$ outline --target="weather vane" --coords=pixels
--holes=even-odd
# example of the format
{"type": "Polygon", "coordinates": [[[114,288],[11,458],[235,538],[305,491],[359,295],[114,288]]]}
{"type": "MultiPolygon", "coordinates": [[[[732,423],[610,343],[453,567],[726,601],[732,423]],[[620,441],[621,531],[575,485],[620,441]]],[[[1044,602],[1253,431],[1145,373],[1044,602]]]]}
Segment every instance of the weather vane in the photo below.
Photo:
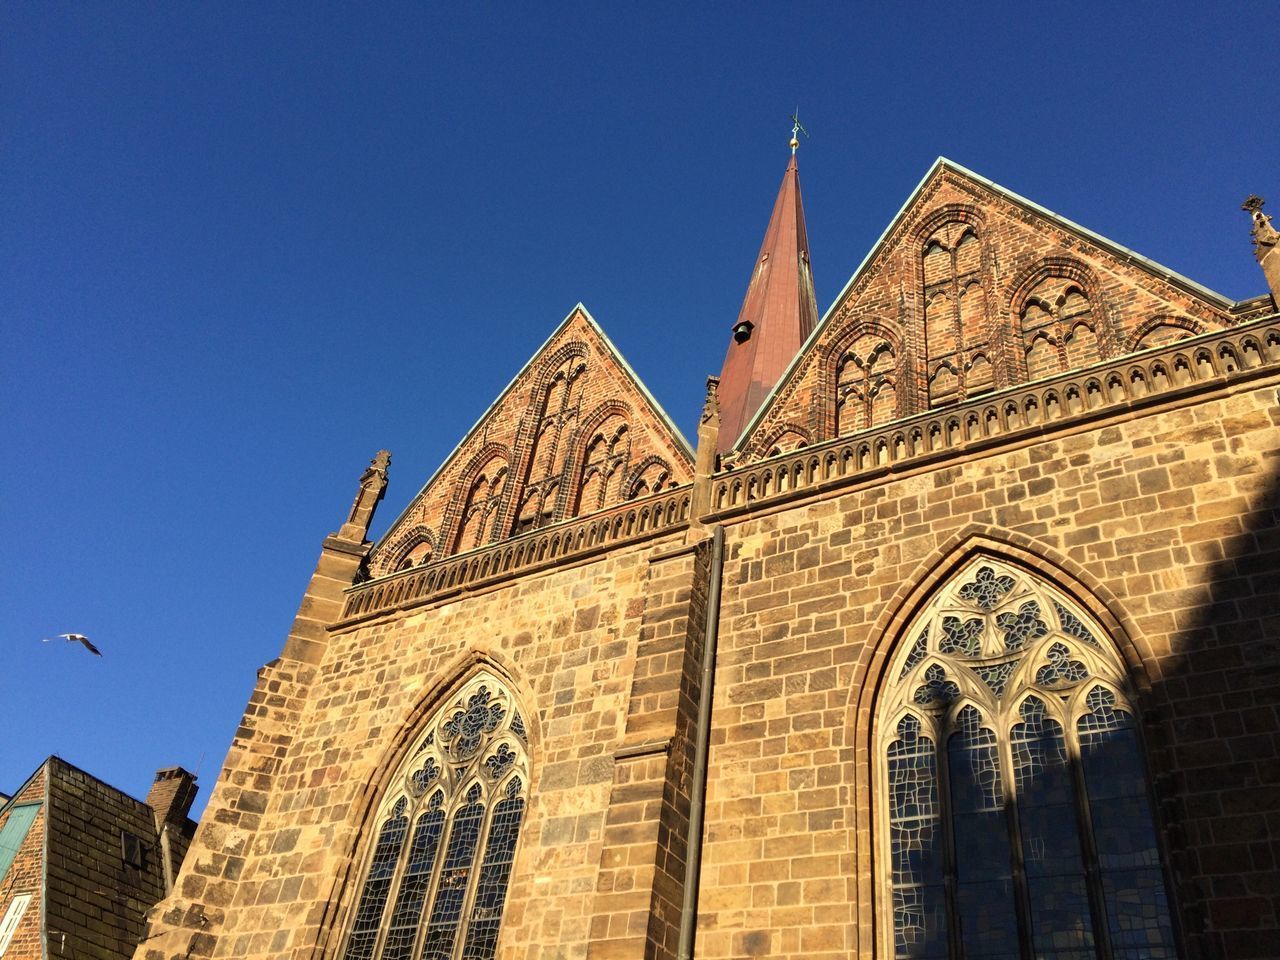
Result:
{"type": "Polygon", "coordinates": [[[800,142],[798,138],[798,133],[803,133],[807,139],[810,135],[800,122],[798,118],[798,106],[791,116],[793,123],[792,136],[790,141],[790,145],[793,155],[795,154],[800,142]]]}

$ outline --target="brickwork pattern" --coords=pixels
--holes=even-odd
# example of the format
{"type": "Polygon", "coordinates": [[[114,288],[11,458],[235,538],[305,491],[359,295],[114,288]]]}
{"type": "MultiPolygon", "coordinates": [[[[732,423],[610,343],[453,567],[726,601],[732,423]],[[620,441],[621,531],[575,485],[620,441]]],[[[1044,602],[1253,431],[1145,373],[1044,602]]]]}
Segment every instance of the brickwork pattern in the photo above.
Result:
{"type": "Polygon", "coordinates": [[[1231,325],[1233,317],[1220,305],[1115,254],[946,166],[938,169],[864,272],[829,312],[821,332],[745,440],[739,463],[770,455],[782,435],[805,436],[809,443],[918,412],[994,389],[1132,351],[1150,343],[1231,325]],[[850,372],[861,363],[869,369],[868,390],[859,392],[850,372]],[[838,416],[837,403],[851,389],[844,416],[838,416]],[[856,399],[868,413],[855,417],[850,410],[856,399]]]}
{"type": "Polygon", "coordinates": [[[47,813],[46,794],[47,768],[43,765],[14,796],[5,812],[0,814],[0,829],[6,824],[14,805],[40,803],[41,807],[30,827],[0,886],[0,918],[4,917],[14,899],[26,893],[31,897],[4,957],[14,960],[43,960],[42,938],[44,902],[42,890],[44,833],[47,813]]]}
{"type": "Polygon", "coordinates": [[[688,482],[692,476],[691,454],[657,413],[615,352],[578,309],[532,360],[425,489],[406,509],[369,560],[375,576],[506,538],[517,532],[614,505],[635,496],[688,482]]]}
{"type": "Polygon", "coordinates": [[[47,817],[50,857],[46,872],[46,926],[51,955],[110,957],[131,956],[143,932],[145,912],[165,895],[163,866],[152,811],[147,805],[54,758],[50,763],[52,769],[47,817]],[[143,843],[141,863],[135,867],[123,859],[122,831],[127,831],[143,843]]]}

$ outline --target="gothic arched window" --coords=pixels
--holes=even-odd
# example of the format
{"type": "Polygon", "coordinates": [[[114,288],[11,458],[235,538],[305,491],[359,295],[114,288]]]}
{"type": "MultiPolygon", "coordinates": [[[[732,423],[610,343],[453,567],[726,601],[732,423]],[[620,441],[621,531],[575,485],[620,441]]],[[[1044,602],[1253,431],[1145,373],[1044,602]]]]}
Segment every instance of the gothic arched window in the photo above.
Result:
{"type": "Polygon", "coordinates": [[[494,957],[507,888],[527,799],[528,769],[526,729],[509,693],[492,675],[482,673],[471,680],[435,715],[391,783],[374,819],[373,841],[357,903],[341,958],[345,960],[482,960],[494,957]]]}
{"type": "Polygon", "coordinates": [[[1120,656],[1104,630],[1066,595],[1018,567],[980,556],[938,589],[891,662],[887,688],[878,706],[878,779],[884,798],[877,821],[881,916],[895,958],[961,958],[1080,960],[1173,960],[1176,952],[1141,739],[1120,656]]]}

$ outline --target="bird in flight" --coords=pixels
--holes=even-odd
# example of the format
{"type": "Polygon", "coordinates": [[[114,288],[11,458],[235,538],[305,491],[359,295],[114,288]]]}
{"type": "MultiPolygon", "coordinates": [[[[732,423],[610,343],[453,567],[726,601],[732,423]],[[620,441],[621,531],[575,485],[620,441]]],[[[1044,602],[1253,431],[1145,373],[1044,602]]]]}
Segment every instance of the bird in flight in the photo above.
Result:
{"type": "Polygon", "coordinates": [[[96,656],[102,656],[101,652],[87,637],[82,634],[75,633],[61,634],[55,638],[45,638],[42,642],[50,642],[55,639],[63,639],[69,642],[82,644],[88,651],[96,656]]]}

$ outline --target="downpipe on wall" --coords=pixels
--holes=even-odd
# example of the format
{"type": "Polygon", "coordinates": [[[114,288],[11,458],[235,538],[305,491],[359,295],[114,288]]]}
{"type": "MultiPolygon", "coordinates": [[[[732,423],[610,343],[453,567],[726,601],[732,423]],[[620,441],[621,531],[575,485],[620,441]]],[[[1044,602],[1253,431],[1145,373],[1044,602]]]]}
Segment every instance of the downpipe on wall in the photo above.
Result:
{"type": "Polygon", "coordinates": [[[718,524],[712,530],[711,555],[705,611],[704,631],[689,817],[686,862],[677,952],[677,960],[692,960],[697,920],[697,906],[705,815],[705,807],[711,727],[714,670],[718,640],[719,614],[723,568],[725,537],[723,526],[718,524]]]}

